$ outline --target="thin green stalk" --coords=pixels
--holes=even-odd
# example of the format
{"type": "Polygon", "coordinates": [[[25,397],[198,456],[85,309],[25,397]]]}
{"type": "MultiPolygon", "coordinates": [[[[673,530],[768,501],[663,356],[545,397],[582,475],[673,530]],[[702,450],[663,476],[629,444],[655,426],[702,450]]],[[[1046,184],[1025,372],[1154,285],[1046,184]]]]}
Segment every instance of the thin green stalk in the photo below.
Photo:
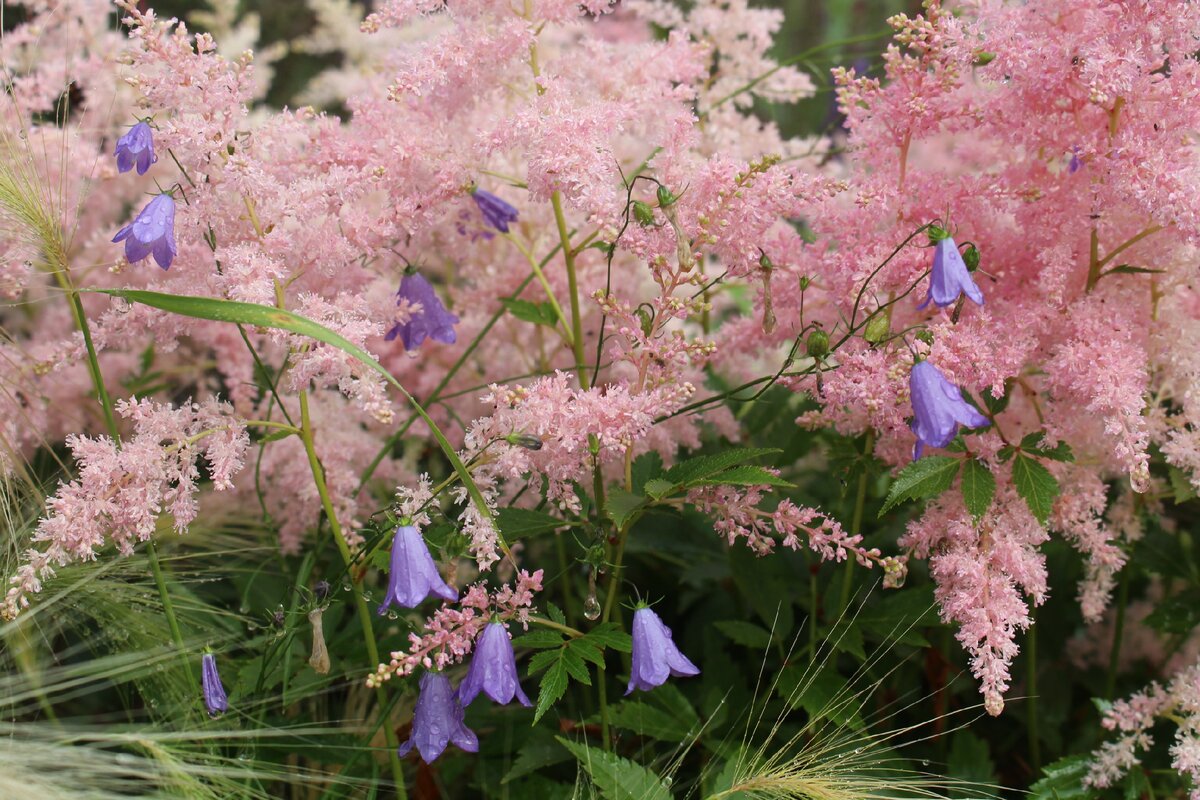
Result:
{"type": "Polygon", "coordinates": [[[1123,635],[1123,631],[1129,594],[1129,567],[1122,570],[1119,583],[1113,639],[1110,654],[1105,693],[1105,698],[1114,699],[1123,635]]]}
{"type": "MultiPolygon", "coordinates": [[[[356,577],[352,570],[353,556],[343,535],[316,451],[306,391],[300,391],[299,396],[301,419],[301,435],[311,470],[333,538],[349,571],[357,613],[363,632],[364,639],[372,669],[380,664],[378,646],[375,638],[372,617],[362,592],[361,577],[356,577]]],[[[389,759],[398,798],[406,798],[406,792],[402,767],[397,753],[398,743],[395,731],[390,724],[385,723],[383,727],[389,753],[389,759]]],[[[387,697],[382,685],[375,688],[380,714],[387,706],[387,697]]]]}
{"type": "MultiPolygon", "coordinates": [[[[868,477],[868,472],[865,465],[859,477],[853,514],[850,529],[850,534],[855,537],[861,533],[862,521],[864,512],[868,477]]],[[[842,587],[839,609],[840,613],[844,614],[849,606],[856,562],[854,558],[848,558],[846,563],[845,576],[842,587]]],[[[874,430],[868,430],[865,441],[863,455],[864,459],[870,456],[873,450],[874,442],[874,430]]]]}
{"type": "Polygon", "coordinates": [[[609,710],[608,712],[606,681],[606,670],[602,667],[598,670],[597,683],[601,726],[602,744],[603,748],[606,752],[611,751],[612,747],[610,733],[609,710]]]}
{"type": "Polygon", "coordinates": [[[1038,667],[1036,613],[1036,608],[1031,611],[1031,623],[1029,631],[1026,654],[1027,662],[1027,677],[1028,693],[1027,722],[1030,760],[1034,775],[1039,775],[1041,771],[1041,760],[1039,726],[1038,689],[1038,667]]]}
{"type": "Polygon", "coordinates": [[[581,313],[575,262],[575,254],[572,250],[560,193],[556,191],[551,196],[551,201],[559,234],[567,272],[569,297],[571,312],[572,347],[575,358],[578,377],[582,390],[587,391],[590,387],[590,382],[585,369],[585,362],[581,313]]]}

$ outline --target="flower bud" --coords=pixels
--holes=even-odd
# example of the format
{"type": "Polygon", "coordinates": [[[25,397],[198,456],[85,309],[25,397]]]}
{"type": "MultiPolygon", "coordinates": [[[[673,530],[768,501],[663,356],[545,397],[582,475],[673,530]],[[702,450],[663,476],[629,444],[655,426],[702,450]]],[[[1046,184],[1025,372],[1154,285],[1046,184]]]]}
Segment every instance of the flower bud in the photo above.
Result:
{"type": "Polygon", "coordinates": [[[934,345],[934,336],[932,332],[928,330],[921,330],[916,334],[916,338],[920,341],[930,346],[934,345]]]}
{"type": "Polygon", "coordinates": [[[543,446],[543,442],[539,437],[527,434],[521,434],[513,433],[504,438],[510,444],[534,451],[540,450],[543,446]]]}
{"type": "Polygon", "coordinates": [[[808,355],[815,359],[820,359],[829,352],[829,337],[827,333],[819,328],[810,333],[806,341],[806,351],[808,355]]]}
{"type": "Polygon", "coordinates": [[[940,241],[950,238],[950,234],[947,230],[936,225],[930,225],[927,230],[927,234],[930,244],[935,244],[940,241]]]}
{"type": "Polygon", "coordinates": [[[774,269],[774,265],[768,255],[764,252],[760,250],[760,254],[759,264],[761,269],[768,271],[774,269]]]}
{"type": "Polygon", "coordinates": [[[318,608],[309,612],[308,618],[312,627],[313,642],[311,655],[308,662],[310,666],[317,674],[324,675],[330,671],[330,659],[323,633],[323,617],[324,609],[318,608]]]}
{"type": "Polygon", "coordinates": [[[640,321],[640,328],[644,334],[648,337],[652,334],[653,330],[654,315],[651,310],[644,306],[639,306],[635,312],[640,321]]]}
{"type": "Polygon", "coordinates": [[[659,184],[655,193],[660,207],[666,208],[674,204],[677,200],[678,196],[673,194],[666,186],[659,184]]]}
{"type": "Polygon", "coordinates": [[[871,317],[864,328],[863,333],[863,339],[869,343],[876,344],[884,340],[890,332],[890,311],[888,312],[878,313],[871,317]]]}
{"type": "Polygon", "coordinates": [[[975,55],[974,66],[985,66],[993,61],[996,57],[995,53],[981,50],[975,55]]]}
{"type": "Polygon", "coordinates": [[[980,262],[980,252],[973,243],[968,245],[962,255],[965,264],[969,272],[973,272],[978,269],[980,262]]]}
{"type": "Polygon", "coordinates": [[[654,225],[654,214],[652,208],[644,202],[636,200],[632,204],[632,209],[635,220],[641,227],[649,227],[654,225]]]}

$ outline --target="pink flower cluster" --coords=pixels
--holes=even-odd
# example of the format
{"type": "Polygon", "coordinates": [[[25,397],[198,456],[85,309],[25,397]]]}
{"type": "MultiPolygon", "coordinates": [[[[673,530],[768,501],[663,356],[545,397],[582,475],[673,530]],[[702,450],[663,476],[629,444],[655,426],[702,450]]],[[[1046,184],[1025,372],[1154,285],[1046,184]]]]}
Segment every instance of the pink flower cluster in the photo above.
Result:
{"type": "Polygon", "coordinates": [[[62,484],[55,495],[46,500],[47,516],[41,520],[31,540],[36,545],[25,554],[26,561],[12,578],[0,610],[2,617],[10,619],[29,603],[29,595],[41,591],[41,582],[54,574],[54,567],[96,558],[96,551],[110,544],[128,556],[136,544],[156,535],[160,514],[171,514],[176,533],[184,533],[198,514],[197,493],[201,474],[197,462],[201,457],[207,462],[209,479],[216,491],[231,489],[234,477],[242,467],[249,441],[244,425],[227,404],[211,401],[174,407],[146,400],[120,401],[116,410],[133,425],[134,435],[119,442],[107,437],[69,436],[67,442],[77,462],[78,478],[62,484]]]}
{"type": "Polygon", "coordinates": [[[440,670],[451,664],[460,663],[471,653],[479,633],[494,617],[528,628],[530,610],[535,592],[541,591],[543,572],[538,570],[531,574],[522,569],[516,577],[515,586],[507,583],[491,594],[482,583],[475,583],[462,595],[456,606],[445,603],[424,623],[423,632],[409,634],[409,650],[391,652],[389,662],[380,665],[367,680],[368,685],[377,686],[395,676],[401,677],[411,674],[419,668],[440,670]]]}

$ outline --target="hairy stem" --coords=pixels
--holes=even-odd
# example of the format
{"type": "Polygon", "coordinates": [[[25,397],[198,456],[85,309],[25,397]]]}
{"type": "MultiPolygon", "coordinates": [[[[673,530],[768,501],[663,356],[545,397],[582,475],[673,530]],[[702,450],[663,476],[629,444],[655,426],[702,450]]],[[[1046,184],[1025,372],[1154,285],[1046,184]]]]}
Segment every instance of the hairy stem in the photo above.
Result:
{"type": "MultiPolygon", "coordinates": [[[[301,436],[318,493],[335,542],[349,572],[357,613],[362,629],[371,669],[377,667],[380,662],[371,614],[362,592],[362,577],[354,574],[353,567],[354,558],[345,539],[330,496],[321,464],[315,450],[315,445],[309,410],[307,391],[302,391],[299,395],[301,418],[301,436]]],[[[406,798],[406,793],[403,772],[397,751],[398,741],[394,728],[385,721],[383,728],[389,752],[389,760],[398,798],[406,798]]],[[[387,698],[383,686],[375,688],[380,714],[387,708],[387,698]]]]}

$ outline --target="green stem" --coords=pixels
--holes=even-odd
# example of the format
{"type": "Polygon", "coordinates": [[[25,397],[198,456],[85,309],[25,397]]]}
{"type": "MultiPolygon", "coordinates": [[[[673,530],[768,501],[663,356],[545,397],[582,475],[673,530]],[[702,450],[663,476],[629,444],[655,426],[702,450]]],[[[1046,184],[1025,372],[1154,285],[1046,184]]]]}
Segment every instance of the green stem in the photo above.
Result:
{"type": "MultiPolygon", "coordinates": [[[[865,464],[859,477],[854,508],[850,529],[850,534],[855,537],[861,533],[862,521],[864,512],[868,477],[868,471],[865,464]]],[[[842,587],[839,610],[843,615],[849,607],[856,563],[855,558],[848,558],[846,562],[845,575],[842,587]]],[[[863,455],[864,459],[870,456],[873,450],[874,442],[874,430],[868,430],[865,441],[863,455]]]]}
{"type": "Polygon", "coordinates": [[[191,682],[195,684],[195,675],[191,661],[187,656],[183,635],[173,608],[173,603],[166,584],[165,576],[160,563],[154,539],[147,539],[147,550],[149,561],[157,589],[158,590],[173,641],[180,654],[191,682]]]}
{"type": "MultiPolygon", "coordinates": [[[[377,667],[380,662],[371,613],[363,596],[361,584],[362,578],[355,576],[352,568],[354,559],[342,532],[325,479],[323,469],[316,452],[306,390],[299,393],[301,419],[301,436],[312,473],[333,538],[347,567],[353,591],[357,613],[361,626],[371,668],[377,667]]],[[[394,728],[385,721],[383,728],[389,752],[389,759],[398,798],[407,797],[402,767],[397,752],[398,742],[394,728]]],[[[379,686],[375,689],[380,713],[387,707],[387,697],[383,687],[379,686]]]]}
{"type": "Polygon", "coordinates": [[[1119,583],[1114,630],[1106,681],[1105,698],[1114,699],[1117,677],[1129,591],[1129,570],[1127,566],[1122,572],[1119,583]]]}
{"type": "Polygon", "coordinates": [[[1031,617],[1026,654],[1027,662],[1027,675],[1028,695],[1027,720],[1030,760],[1034,775],[1039,775],[1041,771],[1041,759],[1039,725],[1038,688],[1038,666],[1036,612],[1036,608],[1031,611],[1031,617]]]}
{"type": "Polygon", "coordinates": [[[560,193],[556,191],[550,197],[560,238],[567,274],[571,315],[572,347],[575,358],[578,377],[582,390],[587,391],[590,387],[590,382],[585,369],[585,363],[582,322],[575,262],[575,254],[571,247],[570,236],[567,226],[560,193]]]}
{"type": "Polygon", "coordinates": [[[606,676],[606,671],[602,666],[598,671],[597,679],[602,741],[603,749],[607,752],[611,751],[611,744],[609,714],[607,700],[606,676]]]}

